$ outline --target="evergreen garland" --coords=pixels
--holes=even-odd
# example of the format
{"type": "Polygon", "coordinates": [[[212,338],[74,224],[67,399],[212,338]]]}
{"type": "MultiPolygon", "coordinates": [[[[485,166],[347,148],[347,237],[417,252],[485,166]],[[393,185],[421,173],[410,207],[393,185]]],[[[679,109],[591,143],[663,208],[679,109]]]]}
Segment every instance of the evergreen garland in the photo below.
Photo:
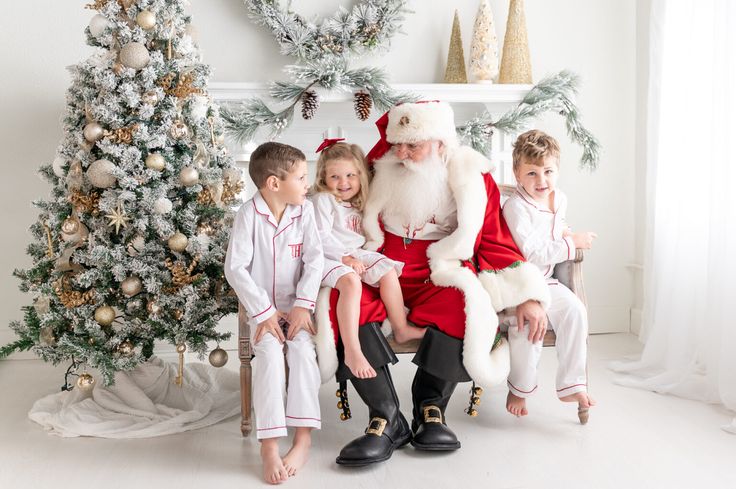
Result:
{"type": "Polygon", "coordinates": [[[549,111],[554,111],[565,117],[568,134],[574,142],[578,143],[584,149],[579,166],[591,171],[596,169],[600,158],[600,143],[581,123],[579,112],[573,100],[578,91],[579,77],[573,73],[565,70],[555,75],[544,79],[532,88],[518,105],[495,121],[487,111],[457,128],[458,136],[480,152],[490,156],[491,146],[491,138],[494,128],[507,133],[516,133],[528,125],[530,121],[549,111]]]}

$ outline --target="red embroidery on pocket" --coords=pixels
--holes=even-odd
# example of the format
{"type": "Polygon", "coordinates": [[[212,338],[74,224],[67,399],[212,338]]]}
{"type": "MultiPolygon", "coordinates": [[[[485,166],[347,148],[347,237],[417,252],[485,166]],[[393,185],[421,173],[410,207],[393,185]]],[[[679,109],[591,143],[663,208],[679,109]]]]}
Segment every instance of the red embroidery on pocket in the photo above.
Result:
{"type": "Polygon", "coordinates": [[[302,256],[302,251],[303,243],[299,243],[297,244],[291,244],[287,245],[289,246],[291,250],[291,254],[292,258],[298,258],[302,256]]]}

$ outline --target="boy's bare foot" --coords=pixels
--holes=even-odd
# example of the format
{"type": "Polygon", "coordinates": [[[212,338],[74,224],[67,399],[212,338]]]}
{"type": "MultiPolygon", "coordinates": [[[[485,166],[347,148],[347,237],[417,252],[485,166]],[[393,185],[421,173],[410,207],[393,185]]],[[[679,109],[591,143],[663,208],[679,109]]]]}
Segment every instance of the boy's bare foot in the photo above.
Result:
{"type": "Polygon", "coordinates": [[[393,332],[394,339],[397,343],[401,344],[412,340],[419,339],[423,338],[426,332],[426,327],[420,327],[407,325],[406,327],[396,328],[393,332]]]}
{"type": "Polygon", "coordinates": [[[261,441],[261,457],[263,465],[263,476],[265,481],[270,484],[280,484],[288,479],[288,473],[280,456],[278,450],[278,444],[275,438],[261,441]]]}
{"type": "Polygon", "coordinates": [[[578,416],[581,424],[587,424],[589,417],[589,408],[596,404],[595,400],[589,396],[587,392],[580,392],[559,398],[562,402],[578,402],[578,416]]]}
{"type": "Polygon", "coordinates": [[[559,398],[562,402],[578,402],[579,408],[588,408],[594,406],[596,403],[594,399],[589,396],[587,392],[578,392],[573,394],[559,398]]]}
{"type": "Polygon", "coordinates": [[[363,379],[376,377],[376,373],[367,360],[360,349],[356,350],[345,350],[345,363],[355,377],[363,379]]]}
{"type": "Polygon", "coordinates": [[[283,462],[289,476],[294,476],[300,468],[304,466],[308,460],[309,450],[311,446],[311,439],[308,434],[307,436],[301,437],[295,436],[293,444],[291,448],[284,458],[283,462]]]}
{"type": "Polygon", "coordinates": [[[507,398],[506,407],[508,412],[518,417],[525,416],[529,413],[528,412],[526,406],[526,399],[517,396],[510,391],[509,392],[507,398]]]}

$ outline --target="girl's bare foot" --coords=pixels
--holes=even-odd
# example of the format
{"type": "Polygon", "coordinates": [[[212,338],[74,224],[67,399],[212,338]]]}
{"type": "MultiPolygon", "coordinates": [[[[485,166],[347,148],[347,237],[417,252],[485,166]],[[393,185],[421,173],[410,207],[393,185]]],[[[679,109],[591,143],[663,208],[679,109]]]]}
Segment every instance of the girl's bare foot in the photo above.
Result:
{"type": "Polygon", "coordinates": [[[263,476],[265,481],[270,484],[280,484],[288,479],[288,473],[280,456],[278,450],[277,438],[263,440],[261,443],[261,455],[263,466],[263,476]]]}
{"type": "MultiPolygon", "coordinates": [[[[284,458],[283,462],[289,476],[294,476],[300,468],[304,466],[308,460],[309,450],[311,446],[311,439],[308,431],[305,436],[300,436],[298,431],[294,439],[293,445],[284,458]]],[[[299,430],[310,430],[310,428],[296,428],[299,430]]]]}
{"type": "Polygon", "coordinates": [[[412,340],[419,339],[423,338],[426,332],[426,327],[420,327],[407,325],[407,326],[400,328],[396,328],[393,332],[394,339],[397,343],[401,344],[412,340]]]}
{"type": "Polygon", "coordinates": [[[345,363],[355,377],[363,379],[376,377],[376,373],[367,360],[360,349],[354,350],[349,350],[345,349],[345,363]]]}
{"type": "Polygon", "coordinates": [[[526,402],[525,398],[518,397],[510,391],[509,392],[507,398],[506,407],[508,412],[518,417],[525,416],[528,414],[526,406],[526,402]]]}

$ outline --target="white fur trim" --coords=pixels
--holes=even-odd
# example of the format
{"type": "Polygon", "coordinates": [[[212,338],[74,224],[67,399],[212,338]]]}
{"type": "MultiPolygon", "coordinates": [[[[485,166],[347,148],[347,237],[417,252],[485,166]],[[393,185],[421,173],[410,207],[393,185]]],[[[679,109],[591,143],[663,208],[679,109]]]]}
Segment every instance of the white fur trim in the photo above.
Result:
{"type": "Polygon", "coordinates": [[[489,159],[469,147],[448,148],[448,182],[457,207],[458,228],[450,234],[429,247],[428,252],[429,259],[435,258],[465,260],[472,256],[476,239],[483,226],[486,207],[488,198],[485,183],[481,176],[492,168],[489,159]]]}
{"type": "Polygon", "coordinates": [[[318,294],[315,310],[315,319],[317,332],[314,338],[322,383],[326,383],[334,376],[338,366],[337,353],[334,339],[334,335],[329,315],[330,309],[330,300],[331,288],[327,287],[322,287],[318,294]]]}
{"type": "Polygon", "coordinates": [[[549,289],[541,272],[534,264],[524,262],[515,267],[496,272],[483,272],[479,274],[480,281],[491,298],[491,302],[497,312],[510,307],[514,307],[528,300],[538,300],[545,309],[549,308],[550,301],[549,289]]]}
{"type": "Polygon", "coordinates": [[[405,143],[415,143],[423,141],[436,140],[442,141],[447,145],[453,146],[457,144],[457,139],[453,111],[450,105],[444,102],[429,102],[425,103],[405,103],[392,107],[388,114],[388,124],[386,130],[386,139],[390,144],[405,143]]]}
{"type": "Polygon", "coordinates": [[[489,298],[474,273],[470,270],[461,266],[459,261],[452,260],[432,259],[431,264],[432,273],[430,277],[433,283],[439,286],[454,287],[463,292],[465,301],[466,327],[463,345],[463,363],[469,375],[475,382],[484,387],[491,387],[505,382],[510,368],[510,361],[507,347],[497,348],[491,351],[498,324],[497,317],[491,306],[489,298]]]}

